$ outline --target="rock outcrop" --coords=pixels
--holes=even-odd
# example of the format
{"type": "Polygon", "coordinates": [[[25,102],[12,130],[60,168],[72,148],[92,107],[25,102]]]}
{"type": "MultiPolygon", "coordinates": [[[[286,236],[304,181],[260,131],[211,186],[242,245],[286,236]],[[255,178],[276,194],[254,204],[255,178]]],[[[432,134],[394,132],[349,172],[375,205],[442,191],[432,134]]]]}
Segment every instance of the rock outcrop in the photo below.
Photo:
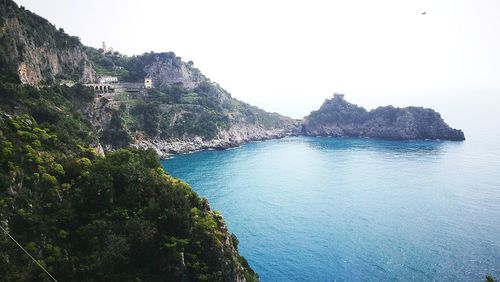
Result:
{"type": "Polygon", "coordinates": [[[302,131],[303,135],[316,136],[351,137],[365,137],[398,140],[429,139],[437,140],[438,139],[445,140],[460,141],[465,140],[464,134],[461,130],[453,129],[443,121],[439,113],[430,108],[415,107],[397,108],[392,106],[380,107],[370,111],[367,111],[363,108],[345,101],[343,95],[336,94],[333,99],[327,99],[319,110],[313,112],[303,120],[302,131]]]}
{"type": "Polygon", "coordinates": [[[227,129],[221,130],[214,139],[204,139],[199,136],[183,138],[168,139],[156,138],[151,138],[139,139],[132,146],[139,148],[151,148],[155,150],[161,158],[165,158],[173,154],[185,153],[208,149],[221,150],[235,147],[248,142],[282,138],[287,136],[298,135],[297,126],[293,125],[285,128],[266,129],[255,125],[241,124],[236,124],[227,129]]]}

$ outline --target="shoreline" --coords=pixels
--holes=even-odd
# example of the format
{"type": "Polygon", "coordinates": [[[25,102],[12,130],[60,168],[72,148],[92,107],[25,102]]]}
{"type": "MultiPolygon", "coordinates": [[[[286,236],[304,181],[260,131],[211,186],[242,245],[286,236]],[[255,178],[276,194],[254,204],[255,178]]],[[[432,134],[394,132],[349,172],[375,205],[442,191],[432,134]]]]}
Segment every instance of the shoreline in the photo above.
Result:
{"type": "MultiPolygon", "coordinates": [[[[314,135],[316,136],[301,134],[290,134],[286,135],[275,137],[256,139],[247,140],[239,143],[229,143],[224,146],[212,147],[205,147],[197,149],[191,150],[184,150],[176,152],[159,153],[160,160],[167,160],[173,158],[174,156],[185,155],[203,151],[223,151],[227,150],[236,149],[242,146],[250,143],[270,141],[271,140],[277,140],[292,137],[324,138],[352,139],[369,140],[374,140],[394,142],[413,142],[417,141],[426,142],[451,142],[458,143],[466,141],[464,140],[457,140],[435,139],[398,139],[384,138],[361,136],[348,136],[314,135]]],[[[132,145],[132,146],[138,148],[148,148],[141,146],[142,147],[132,145]]],[[[155,150],[155,148],[150,148],[155,150]]],[[[186,141],[186,143],[190,143],[186,141]]]]}
{"type": "Polygon", "coordinates": [[[144,139],[130,145],[132,147],[146,149],[153,149],[160,157],[160,159],[167,159],[175,155],[187,154],[205,150],[225,150],[238,147],[246,143],[270,140],[279,139],[291,136],[299,136],[299,135],[282,129],[280,130],[268,130],[246,131],[224,131],[218,134],[216,138],[208,140],[203,140],[200,136],[183,139],[162,139],[158,138],[152,139],[144,139]]]}

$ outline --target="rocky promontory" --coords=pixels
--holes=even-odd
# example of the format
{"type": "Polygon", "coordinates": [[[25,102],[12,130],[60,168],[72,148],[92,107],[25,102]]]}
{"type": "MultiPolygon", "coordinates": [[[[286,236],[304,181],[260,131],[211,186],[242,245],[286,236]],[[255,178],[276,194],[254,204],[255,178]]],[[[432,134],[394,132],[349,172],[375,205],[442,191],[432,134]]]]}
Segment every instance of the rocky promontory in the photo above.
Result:
{"type": "Polygon", "coordinates": [[[411,107],[399,108],[391,106],[379,107],[370,111],[346,101],[343,94],[335,94],[333,98],[325,100],[319,110],[313,112],[305,118],[302,124],[302,134],[312,136],[353,137],[364,137],[397,140],[408,140],[421,139],[461,141],[465,139],[464,133],[460,130],[454,129],[444,122],[440,114],[432,109],[419,107],[411,107]]]}

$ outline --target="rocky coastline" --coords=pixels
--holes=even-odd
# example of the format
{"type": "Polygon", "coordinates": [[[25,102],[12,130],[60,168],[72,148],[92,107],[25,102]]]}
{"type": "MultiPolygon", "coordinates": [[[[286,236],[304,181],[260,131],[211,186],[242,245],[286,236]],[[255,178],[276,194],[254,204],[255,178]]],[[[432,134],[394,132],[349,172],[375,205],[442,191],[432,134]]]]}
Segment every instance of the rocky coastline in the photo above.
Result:
{"type": "Polygon", "coordinates": [[[237,147],[243,144],[250,142],[284,138],[290,136],[297,136],[299,132],[299,126],[285,129],[267,129],[251,125],[238,124],[229,129],[220,131],[214,139],[205,140],[199,136],[182,138],[170,139],[155,138],[151,139],[149,138],[138,140],[130,146],[145,149],[153,149],[163,160],[172,156],[172,155],[190,153],[202,150],[223,150],[237,147]]]}
{"type": "Polygon", "coordinates": [[[465,140],[464,133],[460,130],[450,128],[434,110],[414,107],[410,107],[402,109],[389,106],[377,108],[374,112],[386,111],[404,113],[397,124],[380,121],[369,121],[358,124],[354,123],[345,124],[331,123],[312,123],[308,116],[303,120],[292,124],[288,124],[286,128],[278,128],[266,129],[252,124],[238,124],[219,132],[214,139],[204,139],[199,136],[192,136],[183,138],[163,139],[159,137],[136,140],[132,147],[147,149],[153,149],[162,159],[166,159],[174,155],[190,153],[203,150],[224,150],[237,147],[245,143],[269,140],[295,136],[332,137],[342,138],[346,137],[357,138],[369,138],[389,140],[437,140],[460,141],[465,140]],[[418,120],[427,113],[426,123],[416,126],[418,120]],[[407,111],[412,112],[412,115],[408,116],[407,111]]]}

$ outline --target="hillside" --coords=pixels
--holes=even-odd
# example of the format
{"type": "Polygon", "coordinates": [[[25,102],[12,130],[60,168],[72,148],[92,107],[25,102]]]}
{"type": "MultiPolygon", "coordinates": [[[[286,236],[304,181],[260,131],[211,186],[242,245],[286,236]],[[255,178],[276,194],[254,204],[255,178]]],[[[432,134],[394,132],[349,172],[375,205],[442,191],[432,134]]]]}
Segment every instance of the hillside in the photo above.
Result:
{"type": "Polygon", "coordinates": [[[381,107],[368,111],[363,108],[345,101],[344,96],[340,94],[336,94],[332,99],[327,99],[320,108],[319,110],[313,112],[305,118],[302,127],[303,134],[313,136],[354,137],[365,137],[398,140],[431,139],[451,140],[458,141],[465,140],[464,134],[461,130],[453,129],[446,124],[438,113],[431,109],[416,107],[397,108],[392,106],[381,107]]]}
{"type": "MultiPolygon", "coordinates": [[[[275,138],[296,134],[299,128],[297,121],[275,113],[269,113],[231,97],[229,93],[216,83],[209,80],[190,62],[184,62],[172,52],[162,53],[148,53],[138,56],[128,57],[115,52],[104,53],[92,48],[87,49],[89,57],[100,73],[117,75],[121,81],[132,82],[142,81],[146,76],[153,80],[153,88],[142,93],[126,93],[117,91],[104,97],[112,102],[106,109],[119,110],[119,119],[123,121],[122,128],[128,133],[130,141],[134,146],[155,149],[162,157],[169,154],[210,148],[226,148],[236,146],[247,141],[275,138]]],[[[100,120],[92,123],[103,128],[103,132],[109,130],[107,123],[100,120]]],[[[107,143],[114,147],[121,144],[107,143]]],[[[88,111],[95,112],[95,107],[88,111]]],[[[96,105],[102,101],[95,101],[96,105]]],[[[111,120],[109,114],[107,120],[111,120]]]]}
{"type": "MultiPolygon", "coordinates": [[[[383,107],[370,112],[339,99],[327,100],[322,107],[300,122],[276,113],[270,113],[233,98],[226,90],[206,77],[190,62],[184,62],[172,52],[126,56],[116,51],[101,50],[82,45],[78,38],[67,34],[42,18],[8,0],[3,0],[0,7],[0,224],[60,281],[256,281],[258,277],[237,250],[237,237],[229,233],[222,217],[218,212],[211,210],[207,200],[199,197],[187,184],[170,176],[160,167],[159,158],[170,154],[205,149],[223,149],[254,140],[262,140],[300,134],[314,135],[370,137],[397,139],[440,139],[463,140],[463,133],[448,127],[437,113],[429,109],[383,107]],[[110,91],[95,90],[92,85],[101,76],[116,76],[119,83],[105,83],[110,91]],[[152,89],[142,83],[145,77],[152,79],[152,89]]],[[[0,237],[0,277],[7,281],[48,281],[48,277],[2,233],[0,237]]]]}
{"type": "MultiPolygon", "coordinates": [[[[89,88],[79,84],[70,87],[58,84],[68,81],[83,82],[93,77],[95,71],[87,67],[94,64],[87,58],[88,48],[82,46],[78,39],[67,35],[43,19],[9,1],[1,1],[0,6],[1,23],[0,36],[0,194],[0,224],[59,281],[256,281],[258,277],[237,250],[238,240],[228,231],[221,214],[210,209],[207,199],[201,198],[185,183],[168,175],[160,166],[158,155],[153,151],[126,147],[134,140],[129,125],[150,125],[150,119],[123,121],[121,108],[134,109],[142,102],[149,103],[148,98],[130,98],[130,103],[118,103],[89,88]],[[104,155],[101,143],[117,149],[104,155]]],[[[1,231],[0,240],[0,276],[2,281],[50,281],[49,277],[1,231]]],[[[138,114],[133,111],[127,118],[135,118],[138,114]]],[[[146,137],[153,133],[144,129],[146,137]]]]}
{"type": "Polygon", "coordinates": [[[298,123],[294,120],[275,113],[269,113],[250,105],[232,98],[230,94],[217,84],[212,82],[193,66],[192,62],[184,62],[172,52],[162,53],[147,53],[137,56],[125,56],[116,51],[110,51],[83,46],[77,37],[67,35],[62,29],[58,29],[46,20],[17,5],[10,0],[2,2],[0,12],[0,71],[7,81],[33,85],[44,85],[86,83],[96,82],[99,76],[116,76],[120,82],[140,84],[145,77],[152,77],[154,88],[146,92],[132,93],[117,89],[105,97],[97,95],[95,100],[81,105],[80,112],[89,119],[102,136],[101,140],[105,148],[114,149],[130,145],[143,148],[152,148],[163,157],[169,154],[208,148],[226,148],[235,146],[248,141],[282,137],[296,133],[298,129],[298,123]]]}
{"type": "MultiPolygon", "coordinates": [[[[154,152],[134,149],[121,149],[103,156],[98,143],[98,136],[90,124],[75,113],[75,105],[93,99],[95,94],[86,88],[60,86],[40,88],[0,82],[0,221],[3,227],[29,251],[60,281],[129,281],[137,279],[151,281],[167,280],[174,281],[251,281],[257,278],[237,249],[237,239],[229,233],[221,216],[210,208],[206,199],[201,198],[186,184],[169,176],[160,166],[158,157],[154,152]]],[[[0,237],[0,275],[3,281],[48,281],[47,276],[2,233],[0,237]]]]}

